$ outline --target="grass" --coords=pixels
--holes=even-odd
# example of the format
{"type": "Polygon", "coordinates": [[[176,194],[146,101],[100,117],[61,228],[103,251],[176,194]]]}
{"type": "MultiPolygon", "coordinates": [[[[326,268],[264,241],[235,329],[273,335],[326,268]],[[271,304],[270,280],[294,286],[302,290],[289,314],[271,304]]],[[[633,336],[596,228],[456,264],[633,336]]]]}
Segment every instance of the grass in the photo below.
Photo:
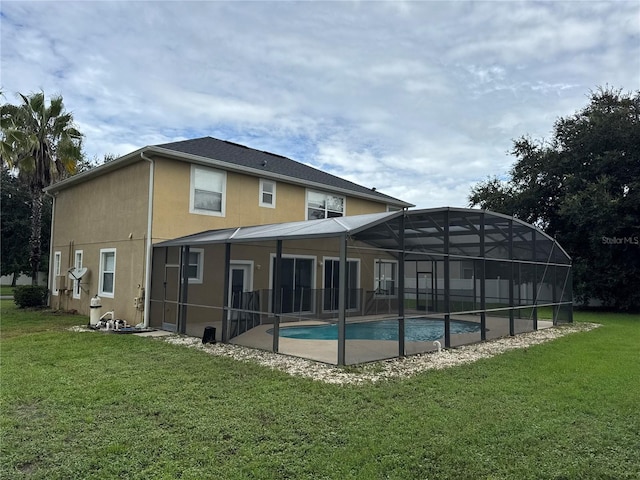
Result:
{"type": "Polygon", "coordinates": [[[3,296],[9,296],[13,295],[14,292],[13,291],[14,287],[9,286],[5,285],[1,285],[3,286],[0,286],[0,295],[3,296]]]}
{"type": "Polygon", "coordinates": [[[640,317],[617,314],[576,313],[576,320],[603,323],[599,329],[459,367],[427,372],[411,378],[361,386],[327,385],[256,366],[144,338],[69,332],[68,326],[87,323],[85,317],[18,311],[11,301],[2,301],[0,421],[0,478],[73,479],[185,479],[428,479],[611,479],[640,478],[640,355],[640,317]]]}

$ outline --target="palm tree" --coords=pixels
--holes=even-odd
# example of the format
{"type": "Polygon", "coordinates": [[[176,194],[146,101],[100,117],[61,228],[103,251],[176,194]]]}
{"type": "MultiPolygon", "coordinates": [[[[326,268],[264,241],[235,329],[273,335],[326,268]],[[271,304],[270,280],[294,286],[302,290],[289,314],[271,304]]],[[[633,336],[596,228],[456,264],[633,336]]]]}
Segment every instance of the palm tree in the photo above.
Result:
{"type": "Polygon", "coordinates": [[[1,108],[0,123],[2,131],[2,137],[0,145],[0,154],[3,164],[17,172],[19,180],[29,189],[31,200],[31,216],[30,221],[31,233],[29,242],[32,283],[36,285],[41,257],[41,231],[44,188],[75,173],[76,165],[82,158],[82,135],[75,127],[72,114],[65,111],[61,95],[52,97],[47,107],[44,92],[39,92],[27,96],[19,94],[22,101],[19,105],[4,104],[1,108]]]}

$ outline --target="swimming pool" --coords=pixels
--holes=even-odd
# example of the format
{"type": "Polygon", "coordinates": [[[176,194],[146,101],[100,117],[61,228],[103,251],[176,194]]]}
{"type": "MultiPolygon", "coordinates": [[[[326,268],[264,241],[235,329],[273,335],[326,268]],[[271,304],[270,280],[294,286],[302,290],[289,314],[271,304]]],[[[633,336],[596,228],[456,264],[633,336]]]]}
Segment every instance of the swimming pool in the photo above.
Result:
{"type": "MultiPolygon", "coordinates": [[[[346,324],[346,340],[398,340],[398,320],[382,320],[368,322],[352,323],[346,324]]],[[[420,342],[436,340],[444,336],[444,320],[423,318],[405,319],[405,340],[420,342]]],[[[337,340],[338,334],[337,323],[323,325],[280,327],[279,337],[315,340],[337,340]]],[[[470,322],[451,320],[451,334],[480,332],[480,325],[470,322]]],[[[273,329],[269,329],[267,333],[273,335],[273,329]]]]}

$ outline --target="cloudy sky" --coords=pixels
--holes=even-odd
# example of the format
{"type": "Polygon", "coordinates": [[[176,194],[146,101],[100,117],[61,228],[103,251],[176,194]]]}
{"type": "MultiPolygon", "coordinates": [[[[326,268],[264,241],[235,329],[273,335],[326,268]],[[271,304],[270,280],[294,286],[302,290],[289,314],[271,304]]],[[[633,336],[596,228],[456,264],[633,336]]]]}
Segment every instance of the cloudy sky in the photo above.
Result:
{"type": "Polygon", "coordinates": [[[527,134],[536,139],[549,138],[556,117],[569,115],[587,104],[589,91],[607,85],[628,91],[640,89],[640,1],[498,2],[432,1],[220,2],[15,2],[3,0],[0,6],[1,63],[0,86],[5,96],[3,102],[17,103],[16,92],[60,93],[85,137],[85,149],[89,157],[128,153],[142,146],[208,135],[284,155],[426,208],[444,206],[466,206],[470,187],[488,176],[505,174],[515,159],[508,154],[513,140],[527,134]]]}

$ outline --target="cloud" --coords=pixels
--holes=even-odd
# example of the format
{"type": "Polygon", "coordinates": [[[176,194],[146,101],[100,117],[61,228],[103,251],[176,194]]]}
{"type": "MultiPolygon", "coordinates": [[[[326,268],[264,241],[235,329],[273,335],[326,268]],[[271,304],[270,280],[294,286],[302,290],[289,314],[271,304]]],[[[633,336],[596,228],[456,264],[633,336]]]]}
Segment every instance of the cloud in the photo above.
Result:
{"type": "Polygon", "coordinates": [[[490,175],[502,175],[514,160],[508,155],[513,139],[529,133],[534,138],[549,137],[555,118],[572,113],[585,104],[587,91],[606,84],[627,89],[638,88],[640,67],[640,6],[634,2],[351,2],[4,2],[0,5],[2,89],[8,101],[14,101],[13,92],[61,93],[86,137],[86,150],[90,157],[112,153],[123,154],[145,145],[210,135],[294,158],[424,207],[466,204],[470,186],[490,175]]]}

